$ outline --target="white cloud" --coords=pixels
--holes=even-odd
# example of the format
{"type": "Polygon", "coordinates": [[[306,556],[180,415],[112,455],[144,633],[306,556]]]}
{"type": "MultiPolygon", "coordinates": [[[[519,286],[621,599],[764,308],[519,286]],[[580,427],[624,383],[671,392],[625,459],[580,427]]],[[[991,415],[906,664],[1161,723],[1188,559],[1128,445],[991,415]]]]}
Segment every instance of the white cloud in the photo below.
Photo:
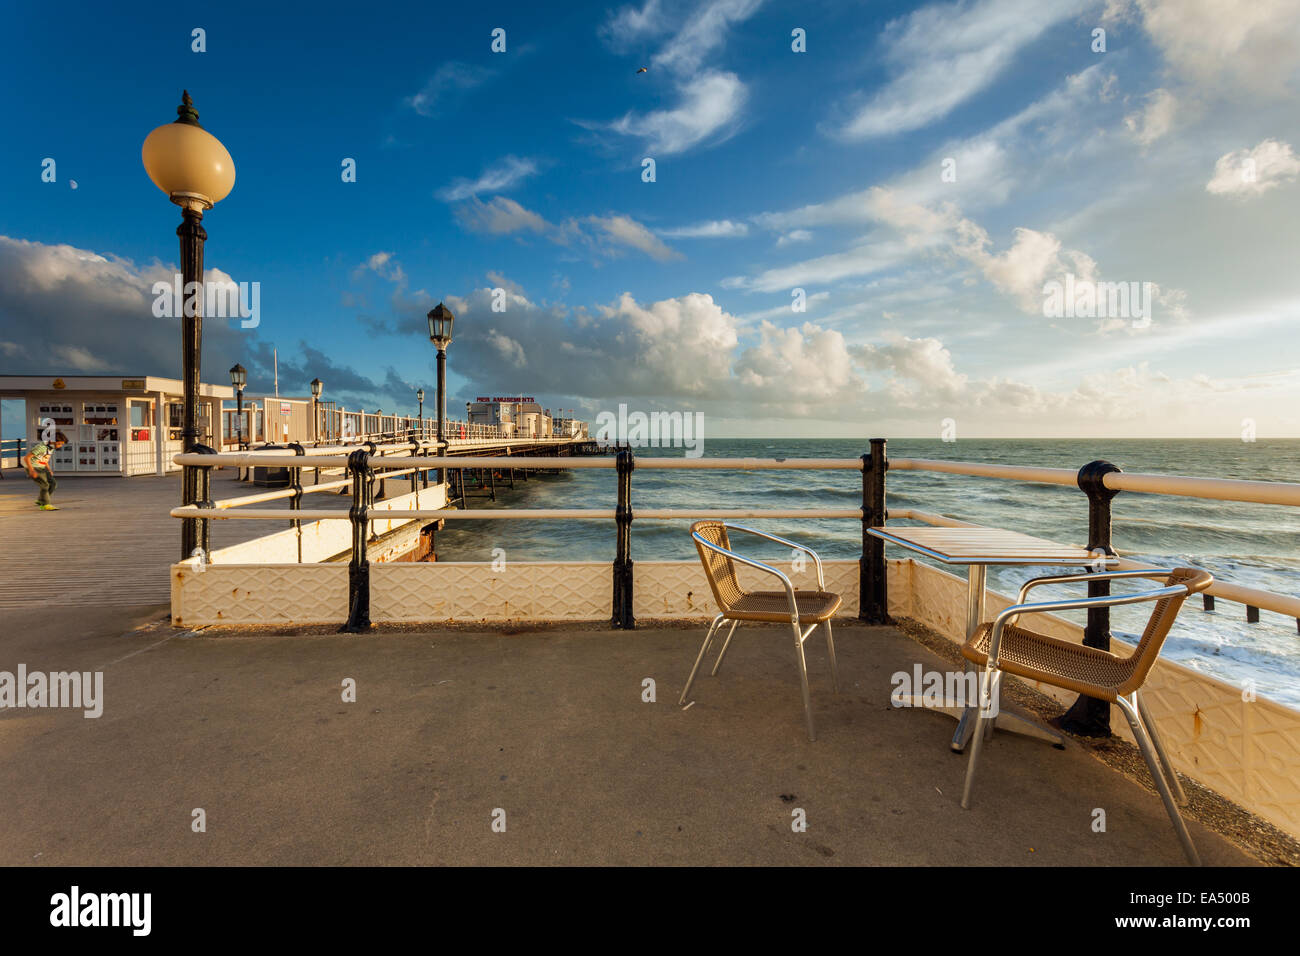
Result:
{"type": "MultiPolygon", "coordinates": [[[[642,114],[632,111],[608,124],[580,123],[590,128],[604,128],[623,135],[637,137],[645,141],[645,149],[652,155],[673,155],[703,143],[716,146],[732,135],[747,100],[747,88],[734,73],[723,70],[717,62],[705,62],[724,43],[730,26],[748,19],[761,4],[761,0],[706,0],[688,16],[683,24],[650,60],[650,70],[656,77],[662,72],[674,82],[678,98],[676,105],[642,114]]],[[[601,34],[619,46],[625,46],[629,40],[664,32],[665,22],[658,4],[652,0],[640,9],[624,8],[608,21],[601,34]]]]}
{"type": "Polygon", "coordinates": [[[67,366],[81,372],[91,372],[109,369],[111,366],[102,357],[94,355],[86,349],[78,346],[58,345],[50,348],[50,354],[57,360],[67,366]]]}
{"type": "Polygon", "coordinates": [[[1241,149],[1224,155],[1216,162],[1214,175],[1205,188],[1209,193],[1245,198],[1260,195],[1272,189],[1295,180],[1300,174],[1300,160],[1295,157],[1290,144],[1269,139],[1263,141],[1252,149],[1241,149]]]}
{"type": "Polygon", "coordinates": [[[976,222],[962,216],[953,203],[934,209],[901,200],[887,189],[873,190],[871,207],[880,220],[901,231],[909,242],[917,246],[941,249],[973,264],[999,290],[1015,298],[1023,311],[1042,315],[1044,281],[1072,272],[1080,279],[1095,280],[1096,264],[1084,253],[1074,250],[1063,250],[1061,242],[1054,235],[1023,227],[1015,228],[1013,245],[998,254],[991,251],[992,239],[976,222]]]}
{"type": "Polygon", "coordinates": [[[1015,61],[1017,53],[1051,27],[1084,8],[1087,0],[1061,0],[1046,5],[1036,0],[980,0],[974,3],[931,4],[887,24],[879,45],[895,76],[838,127],[838,133],[849,140],[894,135],[929,126],[992,84],[1015,61]]]}
{"type": "Polygon", "coordinates": [[[407,104],[418,114],[428,117],[436,116],[449,98],[480,85],[491,75],[491,71],[456,61],[449,61],[441,65],[420,91],[406,100],[407,104]]]}
{"type": "Polygon", "coordinates": [[[526,231],[540,234],[554,231],[554,227],[539,215],[527,209],[515,201],[504,196],[497,196],[485,203],[475,197],[468,202],[457,207],[455,213],[461,224],[472,231],[500,235],[526,231]]]}
{"type": "Polygon", "coordinates": [[[748,233],[748,225],[743,222],[736,222],[729,220],[710,220],[676,228],[660,230],[660,234],[669,238],[738,238],[745,237],[748,233]]]}
{"type": "Polygon", "coordinates": [[[448,202],[460,201],[485,192],[502,192],[537,172],[536,163],[531,159],[508,155],[483,171],[477,179],[473,180],[458,178],[438,192],[438,197],[448,202]]]}
{"type": "MultiPolygon", "coordinates": [[[[1053,383],[1049,387],[999,376],[979,377],[962,370],[958,355],[940,336],[884,332],[854,344],[822,319],[798,322],[782,308],[738,319],[708,295],[692,293],[643,305],[628,293],[592,312],[540,306],[520,294],[511,296],[506,313],[493,313],[491,290],[483,288],[463,299],[449,296],[448,303],[465,320],[465,337],[457,339],[459,373],[479,382],[515,380],[532,392],[570,396],[595,408],[619,401],[692,409],[741,421],[817,417],[825,422],[878,421],[900,429],[934,429],[941,417],[956,416],[963,434],[1081,435],[1207,434],[1215,416],[1233,425],[1251,410],[1291,399],[1300,391],[1300,370],[1236,379],[1193,373],[1178,378],[1138,360],[1094,373],[1074,378],[1071,363],[1037,376],[1053,383]],[[511,343],[529,343],[523,367],[511,343]],[[1189,420],[1187,408],[1200,410],[1189,420]]],[[[1038,374],[1016,363],[1021,376],[1038,374]]]]}
{"type": "Polygon", "coordinates": [[[654,67],[683,75],[693,74],[700,68],[708,54],[724,43],[729,25],[748,19],[761,4],[761,0],[713,0],[704,4],[693,13],[678,32],[651,61],[654,67]]]}
{"type": "MultiPolygon", "coordinates": [[[[1028,177],[1051,175],[1079,144],[1079,129],[1102,120],[1094,117],[1115,79],[1100,63],[1066,78],[1060,87],[989,128],[967,138],[945,142],[922,159],[918,165],[879,184],[910,203],[926,205],[960,197],[967,206],[997,206],[1025,187],[1028,177]],[[946,159],[953,159],[956,182],[947,182],[941,177],[946,159]]],[[[871,208],[873,188],[852,191],[829,200],[779,212],[764,212],[750,217],[756,225],[777,231],[818,226],[856,225],[876,221],[871,208]]],[[[1083,143],[1102,142],[1101,137],[1086,137],[1083,143]]]]}
{"type": "Polygon", "coordinates": [[[601,256],[615,256],[624,248],[634,248],[661,262],[683,258],[681,254],[664,243],[639,221],[622,214],[568,218],[558,226],[507,197],[497,196],[485,203],[475,197],[455,208],[457,219],[470,231],[498,235],[533,233],[559,245],[570,246],[580,243],[601,256]]]}
{"type": "Polygon", "coordinates": [[[1222,0],[1137,0],[1145,28],[1169,65],[1178,73],[1215,95],[1226,95],[1240,88],[1252,94],[1283,94],[1294,81],[1300,66],[1300,5],[1293,0],[1249,0],[1245,2],[1226,2],[1222,0]]]}
{"type": "Polygon", "coordinates": [[[403,286],[406,281],[406,275],[401,265],[397,262],[393,253],[389,251],[381,251],[373,254],[363,263],[354,270],[352,276],[354,281],[359,280],[366,271],[370,271],[381,277],[403,286]]]}
{"type": "Polygon", "coordinates": [[[659,35],[667,31],[668,26],[662,10],[660,0],[647,0],[642,7],[625,6],[610,15],[597,31],[603,40],[616,49],[623,50],[633,43],[648,37],[659,35]]]}
{"type": "Polygon", "coordinates": [[[585,221],[599,229],[610,242],[619,245],[629,246],[640,250],[658,261],[665,261],[684,258],[681,254],[666,245],[643,225],[627,216],[621,215],[614,215],[605,217],[589,216],[585,221]]]}
{"type": "Polygon", "coordinates": [[[1177,98],[1166,89],[1161,88],[1153,91],[1147,95],[1145,106],[1141,111],[1128,114],[1124,120],[1126,126],[1135,139],[1145,148],[1169,132],[1172,128],[1177,106],[1177,98]]]}
{"type": "Polygon", "coordinates": [[[734,277],[722,281],[723,288],[744,288],[761,292],[788,291],[794,288],[826,284],[853,277],[874,274],[899,265],[912,253],[905,244],[898,242],[875,242],[854,247],[848,250],[765,270],[752,278],[734,277]]]}
{"type": "Polygon", "coordinates": [[[797,328],[783,328],[764,320],[760,327],[760,343],[742,351],[735,364],[735,372],[739,383],[761,400],[777,403],[788,401],[831,403],[866,390],[865,383],[853,371],[849,352],[842,334],[835,330],[825,329],[809,322],[797,328]]]}
{"type": "Polygon", "coordinates": [[[777,241],[777,246],[784,246],[788,244],[810,241],[813,237],[813,232],[803,229],[795,229],[779,237],[777,241]]]}
{"type": "MultiPolygon", "coordinates": [[[[0,235],[0,304],[5,342],[0,344],[0,371],[19,373],[39,368],[53,372],[63,367],[79,371],[115,370],[123,374],[144,374],[180,378],[180,355],[175,345],[179,319],[154,316],[154,282],[164,282],[170,287],[179,270],[174,264],[155,261],[140,267],[130,260],[64,244],[49,244],[0,235]]],[[[256,336],[236,322],[210,317],[204,324],[204,366],[210,378],[213,369],[224,370],[240,360],[254,372],[254,364],[248,357],[256,336]]],[[[229,274],[210,266],[203,277],[209,282],[231,280],[229,274]]]]}
{"type": "Polygon", "coordinates": [[[967,389],[968,376],[956,372],[951,354],[938,338],[912,338],[895,333],[887,333],[883,344],[878,345],[869,343],[851,348],[854,359],[865,369],[888,372],[894,379],[890,390],[895,401],[904,406],[916,404],[917,396],[924,393],[926,403],[954,401],[967,389]]]}
{"type": "Polygon", "coordinates": [[[706,140],[713,146],[726,140],[734,130],[734,125],[747,99],[747,89],[735,74],[728,72],[707,72],[683,82],[678,88],[680,99],[678,104],[671,108],[640,114],[631,111],[607,126],[615,132],[644,139],[647,152],[652,155],[669,155],[682,152],[706,140]]]}
{"type": "Polygon", "coordinates": [[[525,351],[518,341],[491,328],[487,333],[488,343],[502,358],[508,364],[517,368],[526,366],[526,355],[525,351]]]}

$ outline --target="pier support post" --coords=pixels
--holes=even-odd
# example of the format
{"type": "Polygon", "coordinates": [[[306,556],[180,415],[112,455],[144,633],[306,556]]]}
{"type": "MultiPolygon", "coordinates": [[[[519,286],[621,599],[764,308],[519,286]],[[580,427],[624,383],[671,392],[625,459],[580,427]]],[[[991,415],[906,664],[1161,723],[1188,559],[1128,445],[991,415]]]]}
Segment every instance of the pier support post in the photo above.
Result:
{"type": "MultiPolygon", "coordinates": [[[[1121,472],[1120,468],[1105,460],[1096,460],[1085,465],[1078,471],[1077,482],[1088,498],[1088,550],[1095,552],[1099,550],[1108,555],[1116,554],[1111,545],[1112,522],[1111,500],[1119,492],[1104,487],[1105,474],[1121,472]]],[[[1111,734],[1110,723],[1111,703],[1080,695],[1059,722],[1063,730],[1082,736],[1105,737],[1111,734]]],[[[1083,645],[1106,651],[1110,650],[1110,608],[1088,608],[1083,645]]],[[[1110,595],[1110,581],[1088,581],[1088,597],[1101,597],[1110,595]]]]}
{"type": "MultiPolygon", "coordinates": [[[[290,485],[293,493],[289,500],[290,509],[294,511],[301,511],[303,491],[301,479],[302,467],[293,467],[289,469],[290,485]]],[[[293,518],[290,526],[296,530],[298,563],[302,564],[302,539],[301,522],[300,518],[293,518]]],[[[305,450],[300,443],[295,442],[289,445],[296,457],[305,455],[305,450]]]]}
{"type": "Polygon", "coordinates": [[[885,562],[884,541],[869,534],[870,527],[883,527],[887,519],[886,500],[886,476],[888,465],[886,454],[886,439],[879,438],[870,440],[871,452],[862,456],[863,493],[862,514],[862,555],[860,559],[859,580],[860,603],[859,618],[867,624],[882,625],[891,623],[887,611],[887,566],[885,562]]]}
{"type": "Polygon", "coordinates": [[[352,546],[349,567],[349,617],[340,631],[346,633],[360,633],[370,629],[370,592],[368,550],[368,512],[373,501],[372,470],[369,464],[370,453],[364,449],[350,453],[348,460],[348,471],[351,476],[353,501],[349,511],[352,533],[352,546]]]}
{"type": "Polygon", "coordinates": [[[630,449],[619,453],[616,462],[617,485],[616,530],[616,555],[613,567],[612,627],[622,629],[635,629],[633,611],[633,564],[630,554],[630,528],[633,518],[630,489],[632,472],[635,466],[633,454],[630,449]]]}

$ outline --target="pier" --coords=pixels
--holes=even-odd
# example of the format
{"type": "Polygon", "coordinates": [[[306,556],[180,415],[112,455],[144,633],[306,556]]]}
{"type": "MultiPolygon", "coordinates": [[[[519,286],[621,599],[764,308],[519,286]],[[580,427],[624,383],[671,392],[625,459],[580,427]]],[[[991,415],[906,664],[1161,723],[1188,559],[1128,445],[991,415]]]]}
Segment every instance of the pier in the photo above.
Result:
{"type": "MultiPolygon", "coordinates": [[[[1125,737],[1069,738],[1065,754],[1034,741],[998,738],[999,770],[987,774],[976,811],[956,808],[964,762],[951,760],[942,720],[890,703],[890,673],[956,667],[962,582],[933,567],[884,557],[864,536],[864,561],[826,561],[827,586],[846,596],[836,640],[846,686],[831,694],[820,650],[808,647],[820,738],[803,739],[781,629],[747,627],[727,671],[698,683],[688,708],[673,706],[711,603],[695,562],[632,561],[633,521],[681,521],[703,516],[840,518],[876,528],[885,522],[884,442],[861,459],[676,459],[596,454],[580,443],[479,440],[430,456],[417,443],[176,456],[179,465],[203,471],[210,505],[178,507],[179,475],[123,481],[70,477],[60,489],[64,512],[29,511],[27,482],[0,482],[0,519],[10,540],[40,543],[75,527],[77,547],[0,553],[10,657],[37,668],[103,671],[114,719],[103,725],[120,745],[106,748],[79,713],[29,711],[0,713],[0,730],[41,729],[11,738],[16,755],[39,742],[54,778],[93,770],[102,786],[92,807],[76,787],[58,788],[58,807],[20,785],[0,843],[51,862],[402,863],[679,862],[1177,865],[1182,855],[1125,737]],[[402,564],[382,529],[489,516],[493,520],[606,521],[618,540],[615,562],[512,563],[506,578],[477,563],[402,564]],[[862,485],[842,509],[672,509],[632,506],[636,469],[841,471],[862,485]],[[618,474],[616,498],[581,509],[445,508],[456,470],[497,468],[599,468],[618,474]],[[229,820],[224,838],[200,847],[163,825],[177,799],[229,820]],[[177,518],[206,523],[206,558],[176,561],[177,518]],[[61,849],[51,822],[73,816],[99,828],[96,841],[61,849]],[[478,818],[504,805],[523,840],[496,843],[478,818]],[[290,487],[259,491],[239,476],[257,467],[290,469],[290,487]],[[252,760],[278,768],[263,781],[254,773],[237,798],[221,785],[252,760]],[[1077,821],[1099,804],[1112,816],[1105,840],[1077,821]],[[814,838],[790,830],[792,808],[814,815],[814,838]],[[109,804],[135,806],[129,828],[111,822],[109,804]],[[132,772],[114,772],[110,761],[131,740],[132,772]],[[356,705],[338,699],[345,677],[363,689],[356,705]],[[1018,836],[991,846],[979,836],[991,828],[1018,836]],[[330,537],[352,526],[353,547],[329,545],[330,537]]],[[[1161,660],[1149,699],[1186,776],[1188,825],[1204,862],[1217,865],[1300,862],[1289,787],[1299,715],[1263,700],[1248,705],[1283,745],[1245,777],[1232,742],[1193,729],[1228,726],[1243,706],[1238,691],[1161,660]]],[[[1291,502],[1300,490],[1287,484],[1108,474],[1120,489],[1291,502]]],[[[1073,472],[896,458],[888,466],[1069,485],[1073,472]]],[[[1060,716],[1072,701],[1013,682],[1006,705],[1038,721],[1060,716]]],[[[1289,614],[1291,599],[1226,587],[1219,596],[1289,614]]],[[[888,519],[954,527],[962,520],[899,508],[888,519]]],[[[992,609],[1014,599],[990,592],[992,609]]]]}

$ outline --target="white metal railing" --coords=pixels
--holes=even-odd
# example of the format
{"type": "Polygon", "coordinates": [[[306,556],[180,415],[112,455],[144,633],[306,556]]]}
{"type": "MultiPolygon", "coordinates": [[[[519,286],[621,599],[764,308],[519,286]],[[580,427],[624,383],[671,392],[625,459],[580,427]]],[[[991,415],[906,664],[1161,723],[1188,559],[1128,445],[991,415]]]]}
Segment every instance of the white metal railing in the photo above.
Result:
{"type": "MultiPolygon", "coordinates": [[[[1300,506],[1300,484],[1291,483],[1111,472],[1100,479],[1111,490],[1290,506],[1300,506]]],[[[436,469],[618,469],[618,459],[612,457],[474,456],[412,455],[410,445],[397,444],[388,458],[370,456],[367,466],[387,472],[388,477],[436,469]]],[[[840,470],[862,472],[865,487],[870,467],[865,472],[863,459],[803,458],[767,459],[745,458],[649,458],[635,458],[635,469],[722,470],[840,470]]],[[[994,465],[980,463],[894,458],[887,461],[889,471],[923,471],[1078,487],[1079,474],[1068,469],[994,465]]],[[[478,511],[446,509],[384,510],[384,518],[415,520],[620,520],[620,508],[513,508],[478,511]]],[[[245,506],[294,496],[293,488],[213,502],[213,507],[181,506],[170,511],[172,517],[194,519],[299,520],[350,520],[350,514],[338,511],[253,509],[245,506]]],[[[300,457],[273,450],[216,455],[177,455],[175,461],[182,466],[264,466],[299,468],[346,468],[346,453],[365,446],[355,445],[315,449],[300,457]]],[[[667,520],[796,518],[867,520],[865,508],[741,509],[692,509],[644,508],[633,512],[639,520],[667,520]]],[[[1206,594],[1295,618],[1300,627],[1300,598],[1215,580],[1206,594]]],[[[937,526],[979,527],[969,522],[916,509],[890,511],[889,519],[910,519],[937,526]]],[[[336,489],[354,482],[356,476],[302,489],[303,493],[336,489]]],[[[1119,569],[1138,568],[1139,564],[1121,559],[1119,569]]],[[[632,516],[630,499],[624,502],[620,491],[620,504],[632,516]]]]}
{"type": "MultiPolygon", "coordinates": [[[[1102,483],[1110,490],[1255,503],[1300,506],[1300,484],[1280,482],[1160,475],[1120,472],[1113,472],[1102,476],[1102,483]]],[[[1078,472],[1067,469],[996,465],[923,459],[891,459],[887,462],[890,471],[923,471],[1016,480],[1036,483],[1077,486],[1078,472]]]]}

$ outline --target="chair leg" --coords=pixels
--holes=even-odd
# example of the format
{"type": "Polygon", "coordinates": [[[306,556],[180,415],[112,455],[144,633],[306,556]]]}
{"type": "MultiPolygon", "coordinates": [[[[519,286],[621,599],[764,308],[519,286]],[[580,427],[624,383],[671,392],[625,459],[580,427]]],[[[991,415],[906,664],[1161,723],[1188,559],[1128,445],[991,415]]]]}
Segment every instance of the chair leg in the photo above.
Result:
{"type": "Polygon", "coordinates": [[[739,621],[733,620],[730,628],[717,658],[711,672],[711,676],[716,676],[721,666],[726,653],[739,621]]]}
{"type": "Polygon", "coordinates": [[[723,619],[723,615],[719,614],[714,619],[709,628],[693,666],[685,686],[679,699],[679,706],[684,705],[707,649],[714,633],[723,619]]]}
{"type": "Polygon", "coordinates": [[[800,672],[801,687],[808,735],[810,741],[815,741],[815,730],[810,698],[809,684],[802,638],[799,625],[792,623],[798,665],[800,672]]]}
{"type": "Polygon", "coordinates": [[[1146,730],[1142,722],[1136,705],[1121,696],[1116,701],[1127,718],[1178,837],[1188,860],[1194,866],[1200,866],[1200,859],[1186,827],[1146,730]]]}
{"type": "Polygon", "coordinates": [[[823,622],[826,639],[834,693],[838,694],[840,689],[839,685],[837,667],[837,662],[833,640],[831,621],[828,619],[823,622]]]}
{"type": "Polygon", "coordinates": [[[1145,698],[1141,696],[1136,691],[1132,694],[1137,700],[1138,710],[1142,723],[1149,735],[1157,756],[1164,771],[1175,801],[1179,807],[1186,807],[1189,801],[1183,788],[1166,750],[1161,736],[1154,721],[1151,717],[1145,703],[1145,698]]]}
{"type": "Polygon", "coordinates": [[[970,752],[961,805],[965,809],[969,809],[977,762],[987,734],[996,720],[995,709],[991,706],[993,701],[1000,700],[1001,670],[986,671],[982,675],[981,695],[977,713],[977,719],[970,745],[970,752]]]}

